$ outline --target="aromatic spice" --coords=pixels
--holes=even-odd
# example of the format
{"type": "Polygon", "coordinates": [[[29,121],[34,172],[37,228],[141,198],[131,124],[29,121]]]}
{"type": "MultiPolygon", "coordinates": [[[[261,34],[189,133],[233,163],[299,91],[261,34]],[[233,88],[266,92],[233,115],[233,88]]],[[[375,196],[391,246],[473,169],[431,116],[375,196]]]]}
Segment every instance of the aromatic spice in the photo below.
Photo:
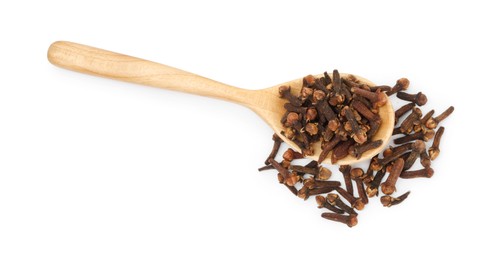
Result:
{"type": "Polygon", "coordinates": [[[358,222],[357,217],[357,215],[345,215],[334,213],[324,212],[326,213],[322,213],[321,216],[326,219],[339,222],[346,224],[350,227],[356,226],[358,222]]]}
{"type": "Polygon", "coordinates": [[[409,190],[408,192],[407,192],[403,194],[398,197],[393,197],[389,195],[382,196],[380,199],[383,206],[388,207],[389,207],[400,204],[401,203],[409,196],[410,192],[409,190]]]}
{"type": "Polygon", "coordinates": [[[441,138],[444,132],[445,127],[440,127],[437,131],[433,142],[432,147],[429,148],[428,152],[431,160],[435,160],[438,156],[440,152],[439,147],[441,138]]]}
{"type": "Polygon", "coordinates": [[[391,165],[387,167],[387,171],[389,172],[389,175],[387,179],[384,183],[382,183],[380,187],[382,192],[387,195],[391,195],[395,190],[396,192],[395,184],[396,186],[396,182],[400,175],[404,166],[404,160],[401,158],[399,158],[394,161],[393,165],[391,165]]]}
{"type": "Polygon", "coordinates": [[[318,160],[320,164],[332,153],[331,161],[334,163],[350,154],[359,159],[365,151],[376,148],[382,144],[382,140],[371,140],[381,124],[381,120],[377,109],[386,104],[388,98],[382,90],[387,88],[376,88],[375,92],[369,90],[369,88],[353,77],[342,78],[337,70],[333,70],[333,78],[326,73],[320,79],[310,75],[303,78],[301,91],[299,96],[292,95],[289,86],[280,86],[279,91],[280,97],[289,101],[284,106],[287,111],[282,119],[283,125],[287,128],[281,133],[297,144],[304,155],[313,155],[312,144],[321,141],[323,148],[318,160]],[[356,145],[360,145],[368,143],[355,152],[348,152],[356,145]],[[367,91],[361,87],[367,87],[367,91]]]}
{"type": "Polygon", "coordinates": [[[440,153],[440,144],[445,128],[437,126],[454,111],[454,107],[450,107],[438,116],[433,117],[435,111],[431,110],[424,115],[419,107],[425,105],[428,99],[424,93],[409,94],[405,92],[409,87],[410,81],[405,78],[399,79],[393,87],[385,86],[370,86],[359,81],[354,76],[340,77],[339,71],[334,70],[331,78],[326,71],[320,79],[310,75],[303,78],[301,90],[299,96],[292,95],[288,86],[279,87],[280,96],[288,101],[284,106],[286,110],[281,121],[285,128],[282,134],[297,144],[301,151],[297,152],[289,148],[282,154],[283,160],[279,163],[274,160],[282,142],[278,135],[273,136],[274,143],[273,148],[265,163],[258,171],[273,169],[278,171],[278,181],[284,185],[295,195],[305,200],[314,195],[319,207],[331,211],[322,213],[322,218],[343,223],[353,228],[358,222],[358,214],[356,210],[363,210],[369,199],[383,193],[380,200],[383,206],[388,207],[400,204],[410,195],[409,191],[397,197],[393,196],[396,191],[396,184],[400,179],[429,178],[433,176],[432,162],[440,153]],[[398,146],[391,146],[371,159],[366,172],[360,168],[342,164],[338,169],[343,175],[343,188],[341,181],[329,180],[333,175],[331,170],[319,164],[327,159],[334,163],[348,155],[359,159],[364,152],[382,146],[382,141],[372,139],[381,124],[377,109],[386,103],[388,96],[395,97],[408,102],[395,111],[395,122],[397,126],[391,135],[404,135],[394,139],[393,144],[398,146]],[[321,142],[322,150],[318,161],[311,161],[305,165],[294,164],[294,160],[313,154],[312,143],[321,142]],[[410,170],[418,159],[423,168],[414,170],[410,170]],[[431,147],[427,144],[433,139],[431,147]]]}

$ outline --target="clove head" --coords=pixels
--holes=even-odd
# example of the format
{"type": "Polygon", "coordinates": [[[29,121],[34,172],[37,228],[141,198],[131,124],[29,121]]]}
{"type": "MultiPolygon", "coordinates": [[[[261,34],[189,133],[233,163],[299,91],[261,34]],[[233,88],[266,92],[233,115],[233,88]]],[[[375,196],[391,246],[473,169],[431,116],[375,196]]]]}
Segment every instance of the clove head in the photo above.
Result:
{"type": "Polygon", "coordinates": [[[302,177],[294,172],[292,172],[284,179],[284,183],[288,185],[289,186],[293,186],[300,181],[301,178],[302,177]]]}
{"type": "Polygon", "coordinates": [[[390,147],[386,148],[383,152],[383,157],[387,157],[391,155],[393,152],[391,145],[390,147]]]}
{"type": "Polygon", "coordinates": [[[427,103],[427,99],[426,95],[421,92],[419,92],[418,94],[417,92],[416,99],[415,103],[419,106],[422,106],[426,104],[427,103]]]}
{"type": "Polygon", "coordinates": [[[354,141],[357,143],[362,144],[366,142],[367,140],[367,136],[366,132],[361,129],[359,129],[353,136],[354,141]]]}
{"type": "Polygon", "coordinates": [[[381,185],[381,190],[384,194],[388,194],[388,195],[392,194],[396,191],[396,187],[395,186],[388,183],[384,183],[382,184],[381,185]]]}
{"type": "Polygon", "coordinates": [[[291,90],[290,86],[285,85],[281,85],[283,86],[280,86],[278,90],[280,97],[284,97],[287,93],[290,93],[290,88],[291,90]]]}
{"type": "Polygon", "coordinates": [[[369,186],[367,187],[366,188],[366,193],[370,198],[376,196],[378,193],[378,189],[377,187],[373,187],[369,186]]]}
{"type": "Polygon", "coordinates": [[[373,158],[371,162],[371,166],[374,171],[378,171],[382,169],[383,167],[384,166],[379,163],[379,159],[380,158],[377,157],[373,158]]]}
{"type": "Polygon", "coordinates": [[[331,177],[332,173],[329,169],[325,167],[321,167],[317,176],[316,177],[317,180],[327,180],[331,177]]]}
{"type": "Polygon", "coordinates": [[[357,225],[358,221],[357,219],[357,215],[350,215],[348,220],[347,224],[349,227],[353,227],[357,225]]]}
{"type": "Polygon", "coordinates": [[[296,137],[296,131],[292,128],[288,127],[284,129],[285,130],[281,132],[281,134],[288,138],[290,140],[294,140],[296,137]]]}
{"type": "Polygon", "coordinates": [[[364,202],[360,199],[356,199],[352,206],[356,209],[359,210],[363,210],[365,206],[364,202]]]}
{"type": "Polygon", "coordinates": [[[294,159],[293,155],[293,151],[290,149],[288,149],[288,150],[284,152],[283,157],[284,160],[292,161],[294,159]]]}
{"type": "Polygon", "coordinates": [[[313,123],[307,123],[305,127],[305,131],[311,135],[312,136],[316,135],[317,133],[318,135],[318,128],[317,124],[313,123]]]}
{"type": "Polygon", "coordinates": [[[314,90],[312,88],[308,87],[303,87],[301,91],[301,99],[303,100],[307,100],[310,96],[311,98],[314,90]]]}
{"type": "Polygon", "coordinates": [[[298,191],[297,196],[302,199],[307,200],[309,196],[309,189],[305,186],[304,186],[299,190],[298,191]]]}
{"type": "Polygon", "coordinates": [[[419,154],[423,152],[426,148],[426,143],[420,140],[416,140],[416,142],[415,140],[411,146],[412,151],[417,153],[419,154]]]}
{"type": "Polygon", "coordinates": [[[323,91],[319,90],[315,90],[313,94],[313,99],[317,100],[315,101],[320,101],[324,99],[326,97],[326,93],[323,91]]]}
{"type": "Polygon", "coordinates": [[[431,147],[428,149],[428,153],[431,161],[432,160],[433,161],[434,160],[439,156],[440,150],[438,147],[431,147]]]}
{"type": "Polygon", "coordinates": [[[339,196],[338,195],[333,193],[329,193],[326,197],[326,199],[330,204],[335,205],[338,200],[340,200],[339,196]]]}
{"type": "Polygon", "coordinates": [[[288,169],[288,168],[290,165],[290,161],[288,160],[284,160],[281,162],[281,166],[284,168],[288,169]]]}
{"type": "Polygon", "coordinates": [[[407,78],[401,78],[398,80],[397,81],[396,85],[397,85],[403,90],[407,90],[409,88],[410,82],[407,78]]]}
{"type": "Polygon", "coordinates": [[[375,103],[374,101],[374,107],[376,107],[376,108],[384,106],[387,102],[388,100],[388,96],[383,92],[379,89],[375,92],[377,95],[377,99],[375,103]]]}
{"type": "Polygon", "coordinates": [[[287,116],[285,124],[285,126],[289,127],[293,125],[295,123],[299,121],[299,114],[298,114],[295,112],[290,112],[287,116]]]}
{"type": "Polygon", "coordinates": [[[313,86],[315,83],[315,77],[312,75],[308,75],[304,77],[303,81],[303,85],[306,86],[313,86]]]}
{"type": "Polygon", "coordinates": [[[313,178],[308,178],[303,181],[303,186],[307,187],[308,189],[312,189],[316,188],[316,183],[313,178]]]}
{"type": "Polygon", "coordinates": [[[318,205],[318,208],[323,208],[324,206],[327,202],[326,203],[326,198],[323,196],[319,195],[315,197],[315,199],[318,205]]]}
{"type": "Polygon", "coordinates": [[[296,152],[290,148],[288,148],[284,153],[282,157],[283,157],[284,160],[292,162],[294,159],[299,159],[303,158],[303,155],[300,153],[296,152]]]}
{"type": "Polygon", "coordinates": [[[430,118],[426,121],[425,126],[429,129],[433,129],[437,127],[438,123],[434,118],[430,118]]]}
{"type": "Polygon", "coordinates": [[[396,186],[396,182],[400,175],[403,169],[404,165],[404,160],[401,158],[397,158],[392,165],[387,168],[387,171],[390,172],[389,176],[385,182],[381,184],[381,191],[386,195],[391,195],[396,189],[395,184],[396,186]]]}
{"type": "Polygon", "coordinates": [[[408,192],[407,192],[403,194],[398,197],[393,197],[389,195],[382,196],[380,199],[381,202],[384,207],[389,207],[400,204],[401,203],[409,196],[410,192],[409,190],[408,192]]]}
{"type": "Polygon", "coordinates": [[[394,201],[394,197],[393,197],[389,195],[384,195],[386,196],[382,196],[380,199],[381,202],[384,207],[390,207],[393,201],[394,201]]]}
{"type": "Polygon", "coordinates": [[[306,115],[306,121],[312,121],[316,119],[318,115],[316,108],[309,108],[308,110],[307,108],[306,115]]]}
{"type": "Polygon", "coordinates": [[[359,168],[353,168],[352,170],[351,168],[350,174],[352,179],[357,179],[361,178],[364,174],[364,173],[363,169],[359,168]]]}
{"type": "Polygon", "coordinates": [[[435,131],[432,129],[426,129],[424,132],[423,139],[424,141],[428,141],[434,137],[435,135],[435,131]]]}

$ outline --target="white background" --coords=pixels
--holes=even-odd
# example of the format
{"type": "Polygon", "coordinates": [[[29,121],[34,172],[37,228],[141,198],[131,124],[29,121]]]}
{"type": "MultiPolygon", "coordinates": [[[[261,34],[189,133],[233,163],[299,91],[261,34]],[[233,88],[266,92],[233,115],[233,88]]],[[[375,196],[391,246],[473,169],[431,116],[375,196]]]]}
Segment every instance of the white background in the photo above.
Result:
{"type": "MultiPolygon", "coordinates": [[[[309,1],[305,3],[257,1],[238,3],[231,1],[141,1],[4,1],[0,7],[0,259],[323,259],[327,258],[398,259],[464,258],[495,259],[496,223],[494,186],[496,182],[494,134],[496,84],[495,80],[497,53],[495,35],[497,20],[491,1],[414,1],[410,4],[397,1],[309,1]],[[398,192],[411,190],[411,195],[402,205],[385,209],[375,198],[359,216],[359,224],[353,228],[322,219],[313,199],[303,202],[277,183],[275,172],[257,172],[272,147],[270,128],[249,109],[222,101],[92,77],[56,68],[46,61],[46,49],[55,40],[70,40],[167,64],[242,88],[258,89],[334,68],[363,76],[379,84],[393,84],[400,76],[411,79],[411,92],[423,91],[430,98],[424,112],[432,108],[438,113],[453,104],[456,111],[447,121],[440,157],[432,163],[436,173],[432,179],[399,181],[398,192]]],[[[333,167],[334,179],[340,180],[340,173],[333,167]]]]}

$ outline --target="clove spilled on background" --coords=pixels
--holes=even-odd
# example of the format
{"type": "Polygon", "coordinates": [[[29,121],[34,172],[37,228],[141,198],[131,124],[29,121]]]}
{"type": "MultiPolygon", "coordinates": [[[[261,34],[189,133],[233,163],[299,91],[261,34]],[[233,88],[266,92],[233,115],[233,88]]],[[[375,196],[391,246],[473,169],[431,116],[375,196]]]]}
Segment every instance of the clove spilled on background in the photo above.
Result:
{"type": "Polygon", "coordinates": [[[411,191],[405,192],[397,197],[396,183],[413,178],[431,178],[434,173],[431,162],[439,156],[441,139],[445,128],[438,125],[455,110],[452,106],[436,117],[433,109],[423,116],[420,106],[426,105],[428,98],[421,92],[410,94],[405,92],[409,87],[410,81],[405,78],[399,79],[394,86],[371,86],[358,80],[353,76],[341,77],[336,69],[331,76],[326,72],[319,78],[309,75],[303,78],[302,85],[299,96],[292,95],[289,86],[279,87],[280,96],[288,101],[284,106],[287,112],[283,116],[281,121],[285,128],[282,134],[297,144],[301,151],[295,151],[289,148],[284,152],[282,161],[275,160],[283,141],[277,135],[273,134],[274,146],[260,171],[276,169],[278,173],[278,181],[284,185],[295,195],[304,200],[314,195],[319,208],[330,211],[322,213],[323,218],[342,223],[352,227],[358,223],[358,212],[369,203],[369,199],[382,193],[381,202],[386,208],[397,205],[406,200],[411,191]],[[329,158],[332,164],[349,155],[360,158],[365,151],[379,147],[382,140],[371,140],[381,124],[377,109],[386,103],[387,96],[394,96],[408,102],[395,111],[395,127],[392,136],[403,135],[394,139],[394,145],[387,148],[380,154],[372,158],[366,171],[360,168],[349,165],[340,166],[345,186],[339,181],[329,180],[333,175],[331,170],[320,164],[329,158]],[[322,142],[322,151],[318,161],[311,161],[304,165],[295,163],[314,153],[311,145],[316,142],[322,142]],[[410,170],[418,159],[423,168],[410,170]],[[427,144],[433,139],[432,146],[427,144]]]}

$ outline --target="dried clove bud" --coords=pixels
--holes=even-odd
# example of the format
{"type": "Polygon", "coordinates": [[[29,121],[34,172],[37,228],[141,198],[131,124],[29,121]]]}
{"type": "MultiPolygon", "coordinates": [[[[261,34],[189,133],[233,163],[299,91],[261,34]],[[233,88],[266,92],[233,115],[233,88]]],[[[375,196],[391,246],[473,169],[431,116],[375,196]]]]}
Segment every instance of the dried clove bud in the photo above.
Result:
{"type": "Polygon", "coordinates": [[[297,106],[301,106],[302,104],[300,99],[295,96],[291,94],[291,90],[290,86],[286,86],[280,86],[279,89],[279,93],[280,97],[287,99],[292,105],[297,106]]]}
{"type": "Polygon", "coordinates": [[[364,171],[360,168],[354,168],[350,170],[350,173],[351,179],[355,180],[357,179],[361,179],[363,177],[364,173],[364,171]]]}
{"type": "MultiPolygon", "coordinates": [[[[300,123],[300,117],[298,113],[294,112],[289,112],[286,118],[285,124],[283,124],[287,127],[291,127],[295,125],[300,123]]],[[[296,130],[301,130],[299,129],[298,129],[296,130]]]]}
{"type": "Polygon", "coordinates": [[[319,155],[318,162],[319,163],[323,162],[324,160],[332,150],[340,141],[340,136],[336,135],[327,143],[326,143],[322,150],[321,154],[319,155]]]}
{"type": "Polygon", "coordinates": [[[336,187],[329,186],[327,187],[320,187],[312,189],[307,188],[309,187],[304,186],[298,191],[297,195],[298,197],[303,199],[306,200],[311,196],[328,193],[336,189],[336,187]]]}
{"type": "Polygon", "coordinates": [[[412,113],[401,123],[400,127],[400,131],[405,134],[409,134],[412,130],[414,126],[414,122],[418,120],[421,117],[422,113],[420,109],[416,107],[414,109],[413,107],[412,113]]]}
{"type": "Polygon", "coordinates": [[[284,186],[288,188],[289,191],[296,196],[298,195],[298,189],[293,186],[291,186],[285,183],[284,182],[283,176],[279,173],[277,175],[278,181],[284,185],[284,186]]]}
{"type": "MultiPolygon", "coordinates": [[[[418,127],[420,129],[426,128],[426,122],[431,119],[435,111],[433,109],[431,110],[427,113],[420,119],[420,123],[418,127]]],[[[415,131],[418,132],[420,131],[415,131]]]]}
{"type": "Polygon", "coordinates": [[[365,206],[361,199],[359,198],[354,197],[353,194],[352,194],[348,192],[344,189],[340,187],[336,187],[336,191],[356,209],[358,210],[362,210],[364,207],[365,206]]]}
{"type": "MultiPolygon", "coordinates": [[[[368,168],[362,177],[363,181],[367,186],[373,181],[374,177],[374,170],[372,169],[371,160],[368,168]]],[[[372,160],[375,158],[378,158],[378,155],[376,155],[372,160]]]]}
{"type": "Polygon", "coordinates": [[[351,167],[350,165],[341,165],[339,168],[339,170],[343,175],[344,180],[347,192],[351,194],[353,194],[353,189],[351,177],[350,175],[351,167]]]}
{"type": "Polygon", "coordinates": [[[318,114],[317,110],[315,110],[317,109],[313,107],[306,109],[306,120],[307,122],[312,121],[313,121],[317,118],[318,114]]]}
{"type": "Polygon", "coordinates": [[[331,177],[332,173],[329,169],[325,167],[321,167],[317,176],[315,176],[316,180],[327,180],[331,177]]]}
{"type": "Polygon", "coordinates": [[[305,127],[305,131],[311,135],[312,136],[319,134],[317,133],[319,132],[317,123],[307,123],[305,127]]]}
{"type": "Polygon", "coordinates": [[[291,162],[287,160],[282,160],[282,162],[280,163],[282,167],[285,167],[283,168],[288,169],[291,162]]]}
{"type": "Polygon", "coordinates": [[[341,209],[342,209],[349,214],[357,214],[354,210],[354,209],[345,204],[339,197],[338,195],[333,193],[329,193],[328,195],[327,193],[326,199],[329,204],[336,206],[341,209]]]}
{"type": "Polygon", "coordinates": [[[389,207],[400,204],[401,203],[409,196],[410,192],[411,191],[409,191],[405,193],[396,198],[389,195],[382,196],[380,200],[381,200],[382,205],[385,207],[389,207]]]}
{"type": "Polygon", "coordinates": [[[395,147],[390,155],[381,159],[375,158],[377,159],[372,160],[372,164],[373,170],[377,171],[381,169],[387,164],[395,160],[408,151],[412,148],[412,143],[408,143],[401,146],[395,147]]]}
{"type": "Polygon", "coordinates": [[[381,119],[378,114],[373,113],[365,104],[357,100],[353,100],[351,103],[351,105],[355,110],[366,118],[371,122],[376,122],[381,121],[381,119]]]}
{"type": "Polygon", "coordinates": [[[272,150],[270,154],[266,160],[265,161],[265,165],[269,165],[270,164],[269,161],[270,159],[274,159],[280,147],[282,142],[283,142],[281,138],[276,134],[275,135],[274,133],[272,138],[274,142],[272,150]]]}
{"type": "Polygon", "coordinates": [[[403,169],[404,171],[411,168],[415,161],[419,158],[421,153],[426,150],[426,147],[424,142],[420,140],[416,140],[412,145],[412,149],[411,152],[408,157],[405,161],[403,169]]]}
{"type": "Polygon", "coordinates": [[[355,87],[351,88],[352,93],[363,97],[367,99],[372,103],[373,107],[373,108],[377,108],[381,107],[387,103],[388,98],[385,93],[378,90],[379,91],[373,92],[369,91],[355,87]]]}
{"type": "Polygon", "coordinates": [[[335,206],[334,206],[327,202],[326,198],[320,195],[319,195],[315,197],[315,198],[318,205],[318,208],[325,208],[336,213],[341,214],[345,213],[345,211],[335,206]]]}
{"type": "Polygon", "coordinates": [[[427,102],[427,97],[421,92],[416,93],[418,94],[409,94],[405,92],[398,92],[397,94],[397,98],[415,103],[419,106],[422,106],[426,104],[427,102]]]}
{"type": "Polygon", "coordinates": [[[281,165],[274,160],[275,159],[270,159],[270,164],[281,174],[282,178],[282,183],[284,183],[290,186],[294,186],[299,180],[300,178],[298,175],[291,173],[281,165]]]}
{"type": "Polygon", "coordinates": [[[311,167],[296,165],[290,165],[289,168],[289,170],[295,171],[304,174],[309,174],[314,176],[318,174],[319,172],[319,168],[317,167],[311,167]]]}
{"type": "Polygon", "coordinates": [[[426,125],[427,128],[432,129],[436,128],[440,122],[447,118],[454,110],[454,108],[455,107],[451,106],[441,114],[439,116],[432,118],[428,119],[425,125],[426,125]]]}
{"type": "Polygon", "coordinates": [[[435,134],[434,130],[428,129],[424,132],[419,132],[409,135],[404,136],[396,139],[394,139],[394,143],[397,144],[402,144],[408,142],[410,142],[416,140],[422,140],[427,141],[433,138],[435,134]]]}
{"type": "Polygon", "coordinates": [[[396,190],[395,186],[396,182],[400,175],[404,166],[404,160],[401,158],[397,158],[399,159],[396,159],[392,166],[388,169],[387,170],[390,174],[385,182],[381,184],[381,190],[384,194],[389,195],[390,195],[396,190]]]}
{"type": "Polygon", "coordinates": [[[354,144],[354,140],[352,139],[348,139],[348,140],[341,142],[334,148],[332,154],[331,158],[331,162],[334,164],[339,160],[345,158],[349,153],[349,148],[354,144]]]}
{"type": "Polygon", "coordinates": [[[321,216],[326,219],[334,221],[339,222],[346,224],[350,227],[356,226],[358,222],[357,217],[357,215],[341,215],[341,214],[325,212],[326,213],[322,213],[321,216]]]}
{"type": "Polygon", "coordinates": [[[385,92],[390,91],[393,89],[389,86],[385,85],[382,85],[378,86],[371,86],[369,87],[371,91],[376,92],[379,88],[379,90],[385,92]]]}
{"type": "Polygon", "coordinates": [[[283,157],[283,159],[291,162],[292,161],[295,159],[299,159],[303,158],[303,155],[300,153],[295,151],[290,148],[289,148],[284,152],[283,157]]]}
{"type": "Polygon", "coordinates": [[[423,169],[412,171],[405,171],[400,174],[400,178],[406,179],[417,178],[421,178],[419,177],[426,178],[430,178],[433,176],[434,172],[435,171],[431,168],[423,168],[423,169]]]}
{"type": "Polygon", "coordinates": [[[330,178],[332,174],[331,170],[325,167],[314,168],[302,166],[294,165],[290,165],[289,169],[296,172],[304,174],[308,174],[312,175],[318,180],[326,180],[330,178]]]}
{"type": "Polygon", "coordinates": [[[420,156],[420,160],[421,164],[424,168],[429,168],[431,165],[431,160],[428,154],[426,149],[425,149],[421,152],[420,156]]]}
{"type": "Polygon", "coordinates": [[[437,131],[432,145],[429,149],[428,151],[430,158],[432,161],[436,159],[438,156],[440,152],[439,145],[444,132],[445,127],[440,127],[437,131]]]}
{"type": "Polygon", "coordinates": [[[339,73],[337,69],[333,70],[332,87],[333,92],[337,94],[341,94],[342,92],[342,81],[339,73]]]}
{"type": "Polygon", "coordinates": [[[361,168],[353,168],[350,173],[352,179],[355,181],[359,196],[363,204],[368,204],[369,200],[365,189],[364,186],[363,180],[364,172],[361,168]]]}
{"type": "Polygon", "coordinates": [[[398,121],[398,119],[399,119],[408,112],[412,110],[415,106],[415,103],[409,103],[401,107],[397,110],[395,112],[395,125],[398,121]]]}
{"type": "Polygon", "coordinates": [[[368,142],[361,145],[357,145],[351,146],[349,150],[349,154],[353,156],[358,159],[360,159],[363,153],[369,150],[375,149],[381,146],[383,142],[382,140],[375,140],[377,141],[368,142]]]}
{"type": "Polygon", "coordinates": [[[353,134],[352,136],[357,143],[361,144],[367,141],[367,136],[365,132],[360,128],[358,123],[357,122],[351,109],[347,106],[346,106],[341,110],[344,111],[344,112],[348,122],[351,126],[351,131],[352,129],[353,134]]]}
{"type": "Polygon", "coordinates": [[[338,181],[326,181],[316,180],[312,178],[310,178],[304,180],[303,185],[310,189],[320,188],[327,187],[333,187],[335,188],[340,186],[342,184],[338,181]]]}
{"type": "Polygon", "coordinates": [[[384,177],[386,173],[386,169],[384,168],[377,172],[377,173],[369,184],[366,189],[366,194],[367,192],[368,197],[372,197],[377,195],[378,193],[378,189],[382,180],[384,177]]]}
{"type": "Polygon", "coordinates": [[[402,90],[407,90],[410,84],[410,81],[406,78],[402,78],[398,80],[392,89],[386,93],[389,97],[390,96],[402,90]]]}

